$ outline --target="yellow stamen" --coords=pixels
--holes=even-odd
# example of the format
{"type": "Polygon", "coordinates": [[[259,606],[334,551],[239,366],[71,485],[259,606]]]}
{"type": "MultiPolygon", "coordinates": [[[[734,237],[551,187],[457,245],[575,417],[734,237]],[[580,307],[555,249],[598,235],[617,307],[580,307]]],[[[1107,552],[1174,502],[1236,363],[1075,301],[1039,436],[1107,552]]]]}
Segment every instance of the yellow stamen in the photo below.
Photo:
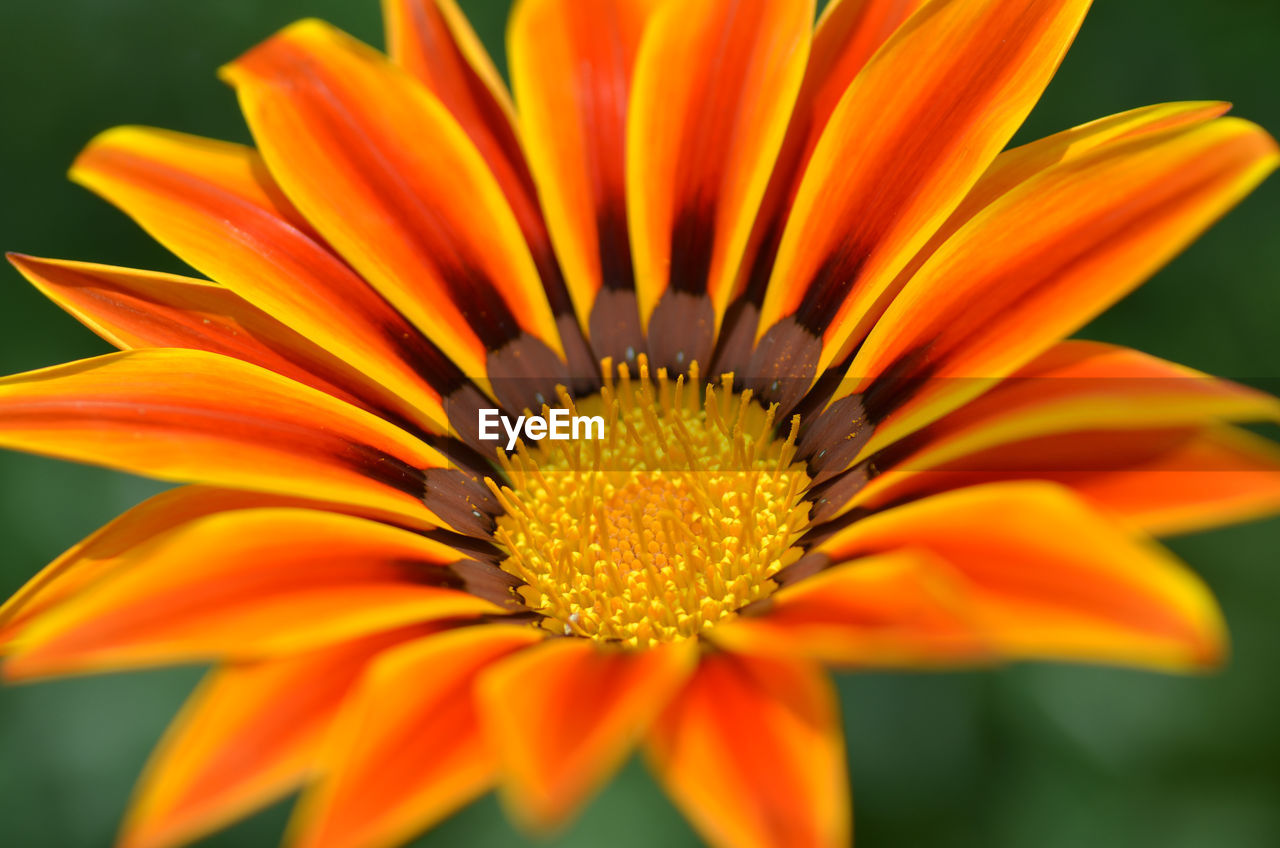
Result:
{"type": "MultiPolygon", "coordinates": [[[[602,415],[606,421],[604,440],[585,442],[544,441],[532,448],[522,444],[513,457],[500,457],[510,485],[490,484],[506,513],[498,519],[495,537],[508,555],[501,567],[526,583],[518,590],[526,605],[543,616],[542,625],[555,632],[642,647],[694,637],[777,588],[771,578],[801,555],[795,544],[808,523],[809,507],[802,495],[810,481],[802,465],[794,462],[797,419],[792,419],[785,438],[775,438],[775,409],[762,409],[747,392],[734,394],[730,377],[700,395],[661,369],[653,380],[642,356],[636,380],[625,366],[604,361],[605,384],[600,394],[575,404],[562,390],[558,401],[574,415],[602,415]]],[[[699,385],[696,363],[690,369],[689,383],[699,385]]]]}

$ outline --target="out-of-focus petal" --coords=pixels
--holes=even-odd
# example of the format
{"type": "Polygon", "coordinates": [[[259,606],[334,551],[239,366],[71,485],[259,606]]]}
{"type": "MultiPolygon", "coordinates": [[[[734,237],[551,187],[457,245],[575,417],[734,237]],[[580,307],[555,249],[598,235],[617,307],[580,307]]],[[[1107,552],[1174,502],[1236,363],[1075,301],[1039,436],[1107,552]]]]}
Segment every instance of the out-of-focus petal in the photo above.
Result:
{"type": "Polygon", "coordinates": [[[371,659],[396,644],[431,633],[426,625],[378,635],[292,657],[224,667],[210,673],[171,725],[141,777],[118,843],[119,848],[176,848],[259,809],[291,791],[313,772],[313,766],[334,717],[371,659]]]}
{"type": "Polygon", "coordinates": [[[481,709],[487,731],[501,762],[503,794],[515,818],[531,830],[546,833],[564,825],[588,798],[614,772],[689,673],[697,659],[697,645],[692,640],[642,651],[611,650],[584,639],[560,639],[510,658],[486,673],[480,685],[481,709]]]}
{"type": "Polygon", "coordinates": [[[543,638],[535,628],[504,625],[483,625],[463,628],[410,643],[383,656],[370,671],[340,718],[317,766],[325,776],[303,800],[291,828],[295,848],[390,848],[401,844],[491,787],[497,772],[497,755],[483,734],[473,692],[478,675],[492,663],[543,638]]]}
{"type": "Polygon", "coordinates": [[[1036,482],[1013,482],[971,487],[934,496],[856,521],[817,548],[838,562],[902,548],[927,550],[952,565],[970,586],[969,607],[975,621],[994,650],[1007,657],[1109,662],[1185,670],[1214,665],[1223,658],[1226,636],[1218,607],[1202,582],[1163,548],[1117,528],[1059,485],[1036,482]]]}
{"type": "Polygon", "coordinates": [[[802,845],[814,848],[842,848],[850,844],[850,815],[844,747],[834,692],[823,670],[807,661],[716,653],[704,657],[694,677],[668,708],[650,734],[648,749],[653,770],[671,797],[708,843],[717,848],[783,848],[802,845]]]}
{"type": "Polygon", "coordinates": [[[967,614],[965,587],[956,580],[952,567],[925,552],[907,550],[867,558],[831,568],[786,587],[743,616],[716,626],[710,638],[733,652],[782,657],[801,656],[824,662],[857,667],[925,667],[973,663],[989,656],[979,630],[967,614]]]}

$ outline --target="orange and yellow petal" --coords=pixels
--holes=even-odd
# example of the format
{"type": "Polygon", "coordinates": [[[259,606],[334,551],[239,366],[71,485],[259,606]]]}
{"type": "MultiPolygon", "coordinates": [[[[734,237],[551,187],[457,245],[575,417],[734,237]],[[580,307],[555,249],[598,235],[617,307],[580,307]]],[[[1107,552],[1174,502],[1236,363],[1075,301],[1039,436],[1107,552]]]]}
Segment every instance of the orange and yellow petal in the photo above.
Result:
{"type": "Polygon", "coordinates": [[[990,391],[877,455],[875,476],[839,509],[875,508],[899,501],[948,478],[929,472],[943,471],[962,481],[985,472],[997,474],[1021,471],[1027,475],[1081,472],[1124,471],[1129,463],[1137,465],[1158,455],[1165,445],[1157,439],[1143,439],[1138,433],[1198,426],[1220,421],[1280,421],[1280,401],[1259,391],[1131,350],[1093,342],[1069,341],[1057,345],[990,391]]]}
{"type": "Polygon", "coordinates": [[[862,69],[834,109],[807,165],[788,219],[762,309],[759,336],[786,317],[821,340],[817,372],[840,360],[863,339],[892,293],[889,288],[896,275],[963,198],[1026,117],[1056,69],[1090,4],[1086,0],[952,0],[928,4],[899,29],[862,69]]]}
{"type": "Polygon", "coordinates": [[[473,143],[498,182],[520,226],[542,280],[554,314],[572,316],[573,311],[516,127],[516,118],[510,96],[489,55],[454,0],[382,0],[389,54],[394,62],[417,78],[448,110],[473,143]]]}
{"type": "Polygon", "coordinates": [[[668,707],[649,735],[648,752],[651,766],[660,783],[706,841],[715,848],[787,848],[801,845],[813,848],[842,848],[850,844],[851,829],[845,753],[835,694],[824,670],[807,660],[741,656],[729,652],[705,655],[694,676],[668,707]]]}
{"type": "Polygon", "coordinates": [[[334,719],[373,657],[407,640],[428,635],[429,624],[356,640],[295,656],[222,667],[211,672],[180,712],[153,754],[135,790],[133,802],[117,843],[120,848],[177,848],[249,814],[287,794],[314,773],[319,753],[334,719]]]}
{"type": "Polygon", "coordinates": [[[710,0],[695,4],[667,3],[651,18],[638,53],[627,125],[627,202],[642,327],[647,329],[662,296],[686,296],[699,306],[675,302],[650,333],[650,353],[661,366],[678,351],[705,363],[709,359],[715,332],[729,300],[755,216],[784,136],[809,54],[815,8],[812,0],[710,0]],[[687,337],[672,341],[682,351],[664,349],[661,325],[679,322],[693,308],[705,309],[693,331],[704,337],[692,353],[682,349],[692,341],[687,337]]]}
{"type": "Polygon", "coordinates": [[[545,345],[552,360],[561,352],[559,334],[529,249],[500,186],[467,135],[438,99],[380,54],[320,21],[308,20],[294,24],[223,69],[222,76],[237,89],[243,111],[271,173],[294,204],[346,260],[471,378],[484,380],[488,355],[527,335],[545,345]]]}
{"type": "Polygon", "coordinates": [[[908,281],[938,248],[967,222],[997,199],[1043,171],[1091,153],[1101,147],[1127,143],[1141,137],[1206,122],[1219,117],[1229,111],[1230,104],[1218,101],[1191,101],[1151,105],[1108,116],[1003,152],[997,157],[957,208],[899,275],[896,288],[908,281]]]}
{"type": "Polygon", "coordinates": [[[422,375],[447,374],[447,359],[417,337],[406,322],[324,244],[281,195],[258,155],[247,147],[146,127],[118,127],[98,135],[77,158],[70,177],[118,206],[179,257],[264,312],[351,365],[369,385],[400,400],[396,410],[425,427],[444,433],[447,426],[439,388],[431,385],[422,375]]]}
{"type": "Polygon", "coordinates": [[[480,674],[494,662],[543,638],[535,628],[504,625],[482,625],[462,628],[407,644],[381,657],[361,683],[320,756],[317,767],[324,777],[302,800],[291,829],[294,848],[391,848],[404,842],[487,790],[497,777],[498,763],[494,746],[504,742],[485,738],[475,700],[475,685],[480,674]]]}
{"type": "Polygon", "coordinates": [[[761,203],[740,271],[738,290],[754,305],[758,307],[774,262],[779,240],[799,182],[819,137],[846,90],[879,47],[923,4],[923,0],[834,0],[825,7],[815,30],[803,80],[784,141],[773,167],[768,188],[761,203]]]}
{"type": "Polygon", "coordinates": [[[500,759],[503,796],[514,818],[529,830],[546,834],[563,826],[598,787],[610,777],[694,667],[698,649],[695,641],[675,643],[644,651],[617,650],[582,639],[557,639],[501,662],[483,676],[479,692],[483,721],[500,759]]]}
{"type": "Polygon", "coordinates": [[[424,469],[444,467],[446,459],[424,443],[371,414],[318,391],[239,360],[201,351],[157,349],[118,353],[0,379],[0,446],[109,467],[173,482],[195,482],[343,504],[420,526],[439,523],[422,501],[427,489],[424,469]]]}
{"type": "Polygon", "coordinates": [[[520,0],[513,10],[508,29],[508,53],[520,127],[528,161],[575,309],[586,327],[600,290],[634,290],[625,187],[626,126],[635,62],[644,28],[662,0],[597,0],[588,4],[572,0],[520,0]]]}
{"type": "Polygon", "coordinates": [[[858,392],[878,424],[862,455],[869,455],[976,397],[1099,313],[1152,274],[1263,179],[1280,161],[1275,142],[1254,124],[1226,117],[1206,124],[1140,136],[1126,144],[1108,145],[1035,176],[992,203],[943,245],[898,295],[854,358],[843,393],[858,392]]]}
{"type": "Polygon", "coordinates": [[[357,405],[395,409],[384,388],[310,340],[276,320],[222,285],[187,277],[91,263],[49,259],[13,254],[7,257],[24,276],[44,294],[107,341],[121,349],[178,348],[209,351],[252,363],[357,405]],[[369,397],[360,401],[353,392],[369,397]]]}
{"type": "Polygon", "coordinates": [[[220,512],[276,506],[304,506],[306,501],[279,496],[199,486],[184,486],[156,495],[123,514],[51,562],[0,606],[0,648],[9,645],[23,627],[46,611],[88,590],[99,581],[119,572],[130,560],[132,552],[152,538],[194,520],[220,512]]]}
{"type": "Polygon", "coordinates": [[[120,554],[115,572],[34,619],[15,639],[3,670],[11,679],[206,660],[250,659],[296,652],[418,622],[502,612],[496,605],[450,586],[455,581],[446,566],[460,558],[456,551],[421,535],[352,516],[292,508],[265,508],[221,513],[197,518],[154,536],[120,554]]]}
{"type": "Polygon", "coordinates": [[[1124,464],[1110,463],[1103,472],[1070,472],[1048,475],[1074,490],[1097,508],[1152,534],[1164,536],[1199,531],[1273,515],[1280,512],[1280,451],[1273,442],[1239,428],[1224,425],[1153,434],[1139,432],[1133,441],[1144,438],[1148,445],[1135,447],[1136,457],[1126,457],[1124,464]]]}
{"type": "Polygon", "coordinates": [[[924,549],[950,564],[970,587],[969,607],[975,621],[997,654],[1014,659],[1048,659],[1129,664],[1180,670],[1203,668],[1220,663],[1226,649],[1226,633],[1218,608],[1205,584],[1164,549],[1107,521],[1062,487],[1044,482],[1011,482],[957,489],[861,519],[821,544],[819,550],[838,562],[902,548],[924,549]]]}
{"type": "Polygon", "coordinates": [[[965,588],[949,565],[926,552],[907,549],[870,557],[828,569],[782,589],[755,609],[716,627],[711,640],[733,652],[782,658],[796,656],[848,667],[925,667],[970,664],[989,658],[990,653],[967,610],[965,588]]]}

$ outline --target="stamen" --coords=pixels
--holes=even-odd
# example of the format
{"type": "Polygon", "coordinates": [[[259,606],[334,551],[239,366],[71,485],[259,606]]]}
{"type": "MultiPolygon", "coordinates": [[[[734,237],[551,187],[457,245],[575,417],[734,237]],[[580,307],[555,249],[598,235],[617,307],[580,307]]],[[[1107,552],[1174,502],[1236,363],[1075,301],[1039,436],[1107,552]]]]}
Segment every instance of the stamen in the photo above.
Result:
{"type": "MultiPolygon", "coordinates": [[[[556,400],[573,415],[601,415],[605,420],[605,439],[586,441],[545,441],[498,458],[510,484],[488,483],[505,512],[497,521],[495,540],[508,552],[502,567],[525,582],[518,590],[527,607],[543,615],[542,625],[553,632],[643,647],[697,636],[777,588],[771,578],[801,555],[795,544],[808,526],[810,504],[802,497],[810,482],[803,466],[795,463],[798,417],[792,419],[785,439],[774,438],[776,407],[764,409],[746,392],[734,395],[731,374],[702,392],[688,392],[684,375],[671,379],[664,368],[651,375],[646,357],[639,355],[634,368],[604,360],[601,394],[578,402],[561,389],[556,400]]],[[[697,363],[690,364],[687,383],[699,386],[697,363]]]]}

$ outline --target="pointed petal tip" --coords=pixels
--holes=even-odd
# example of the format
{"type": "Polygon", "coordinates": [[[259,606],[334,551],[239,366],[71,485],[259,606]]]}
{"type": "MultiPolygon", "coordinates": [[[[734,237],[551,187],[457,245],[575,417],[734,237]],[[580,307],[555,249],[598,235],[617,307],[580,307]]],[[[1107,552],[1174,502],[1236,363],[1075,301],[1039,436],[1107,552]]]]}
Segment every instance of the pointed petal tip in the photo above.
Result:
{"type": "Polygon", "coordinates": [[[343,41],[349,42],[357,40],[336,26],[322,19],[314,17],[305,17],[285,26],[233,59],[218,67],[216,74],[218,79],[234,88],[247,76],[252,74],[251,68],[254,60],[266,46],[282,40],[300,43],[332,42],[343,41]]]}

